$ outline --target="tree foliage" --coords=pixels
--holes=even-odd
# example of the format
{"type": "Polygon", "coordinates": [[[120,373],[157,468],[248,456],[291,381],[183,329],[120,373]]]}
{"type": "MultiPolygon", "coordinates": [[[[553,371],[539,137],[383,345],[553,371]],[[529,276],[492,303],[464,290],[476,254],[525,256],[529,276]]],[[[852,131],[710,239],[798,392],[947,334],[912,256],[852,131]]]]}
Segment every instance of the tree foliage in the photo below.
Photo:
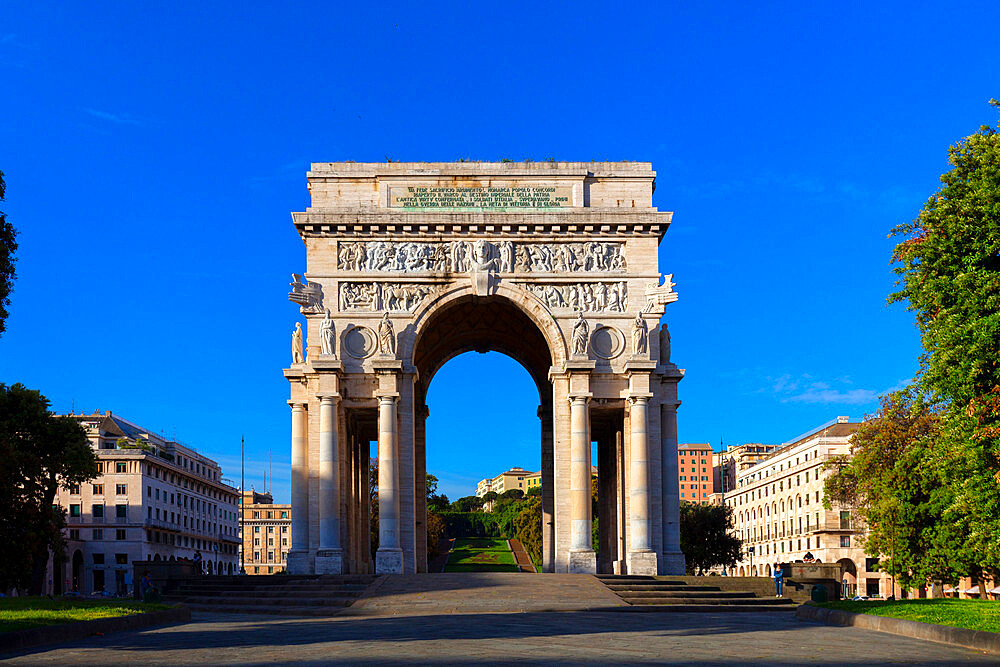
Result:
{"type": "Polygon", "coordinates": [[[729,506],[706,504],[700,504],[683,501],[680,504],[680,532],[681,548],[685,556],[688,574],[701,574],[716,566],[732,567],[740,560],[742,552],[742,541],[730,533],[733,527],[732,510],[729,506]]]}
{"type": "MultiPolygon", "coordinates": [[[[963,531],[960,559],[965,574],[1000,571],[1000,133],[985,125],[949,149],[950,170],[941,177],[942,188],[926,202],[915,221],[896,227],[891,234],[901,238],[893,253],[899,289],[889,297],[891,302],[904,302],[915,315],[923,346],[919,384],[941,408],[941,433],[926,458],[953,496],[939,523],[950,523],[963,531]]],[[[1000,109],[996,99],[990,103],[1000,109]]]]}
{"type": "Polygon", "coordinates": [[[52,416],[48,409],[50,403],[41,393],[18,384],[8,386],[0,383],[0,472],[0,506],[6,509],[0,513],[0,590],[11,588],[27,589],[34,594],[42,594],[49,553],[64,554],[65,548],[62,533],[65,521],[62,511],[52,509],[59,486],[86,482],[97,475],[97,462],[85,432],[75,419],[52,416]]]}
{"type": "MultiPolygon", "coordinates": [[[[15,253],[18,247],[16,240],[17,236],[17,231],[7,219],[5,213],[0,209],[0,335],[4,334],[8,313],[7,308],[10,304],[10,294],[13,289],[13,282],[16,277],[15,268],[15,253]]],[[[6,188],[3,171],[0,171],[0,202],[4,201],[6,188]]]]}

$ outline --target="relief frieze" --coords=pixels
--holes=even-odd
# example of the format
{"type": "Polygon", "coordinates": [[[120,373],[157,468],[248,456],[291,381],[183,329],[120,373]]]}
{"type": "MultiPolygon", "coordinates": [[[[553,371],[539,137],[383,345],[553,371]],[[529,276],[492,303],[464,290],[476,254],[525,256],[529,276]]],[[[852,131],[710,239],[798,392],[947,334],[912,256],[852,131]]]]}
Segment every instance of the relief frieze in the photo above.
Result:
{"type": "Polygon", "coordinates": [[[417,284],[362,282],[341,282],[340,287],[340,298],[339,302],[341,311],[396,312],[412,312],[429,295],[442,286],[437,284],[417,284]]]}
{"type": "Polygon", "coordinates": [[[628,308],[625,282],[587,282],[589,283],[567,284],[521,283],[521,287],[535,294],[551,309],[566,309],[578,312],[626,312],[628,308]]]}

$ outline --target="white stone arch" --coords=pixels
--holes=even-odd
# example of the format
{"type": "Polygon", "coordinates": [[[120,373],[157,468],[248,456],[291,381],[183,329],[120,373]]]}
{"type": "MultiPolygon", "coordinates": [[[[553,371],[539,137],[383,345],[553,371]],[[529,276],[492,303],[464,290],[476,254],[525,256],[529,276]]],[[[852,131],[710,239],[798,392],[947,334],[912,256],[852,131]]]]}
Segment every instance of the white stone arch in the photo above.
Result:
{"type": "Polygon", "coordinates": [[[428,325],[433,323],[435,314],[447,309],[451,305],[471,297],[486,299],[497,297],[503,298],[526,315],[536,326],[547,343],[553,366],[562,366],[568,358],[568,349],[566,337],[556,323],[555,319],[548,309],[538,297],[527,290],[510,286],[502,282],[496,286],[494,293],[487,297],[477,297],[470,283],[454,283],[420,305],[414,314],[412,323],[408,327],[408,335],[400,339],[400,358],[412,361],[414,352],[422,336],[427,330],[428,325]]]}

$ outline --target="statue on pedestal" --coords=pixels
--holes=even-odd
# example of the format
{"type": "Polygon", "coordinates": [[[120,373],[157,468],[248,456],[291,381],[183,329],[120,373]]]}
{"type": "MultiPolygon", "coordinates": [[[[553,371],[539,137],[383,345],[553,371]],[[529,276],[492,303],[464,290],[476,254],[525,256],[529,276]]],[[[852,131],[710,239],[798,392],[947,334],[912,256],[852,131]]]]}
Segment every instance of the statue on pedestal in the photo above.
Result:
{"type": "Polygon", "coordinates": [[[325,316],[320,325],[321,349],[321,354],[327,356],[334,356],[334,324],[331,318],[329,309],[325,309],[325,316]]]}
{"type": "Polygon", "coordinates": [[[305,362],[303,350],[303,335],[300,322],[296,322],[294,331],[292,335],[292,352],[293,364],[301,364],[305,362]]]}
{"type": "Polygon", "coordinates": [[[578,314],[578,319],[573,328],[573,355],[587,355],[587,345],[589,334],[589,326],[583,318],[582,312],[578,314]]]}
{"type": "Polygon", "coordinates": [[[633,324],[632,336],[633,352],[635,356],[648,354],[648,325],[640,312],[637,316],[633,324]]]}
{"type": "Polygon", "coordinates": [[[394,356],[396,351],[394,331],[392,323],[389,319],[389,315],[387,311],[378,327],[379,349],[382,355],[394,356]]]}

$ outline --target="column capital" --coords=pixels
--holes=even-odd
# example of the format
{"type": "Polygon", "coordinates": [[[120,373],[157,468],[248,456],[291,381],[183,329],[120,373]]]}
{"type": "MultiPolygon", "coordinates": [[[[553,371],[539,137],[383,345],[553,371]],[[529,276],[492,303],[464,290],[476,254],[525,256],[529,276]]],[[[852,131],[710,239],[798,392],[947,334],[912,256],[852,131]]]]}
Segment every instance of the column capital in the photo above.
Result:
{"type": "Polygon", "coordinates": [[[307,408],[307,401],[301,400],[288,400],[287,403],[291,407],[293,411],[298,410],[303,410],[307,408]]]}
{"type": "Polygon", "coordinates": [[[588,404],[593,396],[591,393],[587,393],[583,394],[575,394],[568,396],[567,400],[570,404],[584,402],[582,403],[588,404]]]}
{"type": "Polygon", "coordinates": [[[651,394],[640,394],[638,395],[632,395],[627,397],[627,401],[628,401],[630,405],[634,405],[638,403],[644,404],[648,404],[649,400],[654,396],[651,394]]]}
{"type": "Polygon", "coordinates": [[[381,394],[376,396],[380,404],[384,404],[389,403],[394,404],[398,401],[400,397],[398,393],[391,394],[381,394]]]}
{"type": "Polygon", "coordinates": [[[316,398],[320,400],[321,404],[335,403],[341,400],[341,396],[339,393],[332,393],[328,394],[320,393],[316,393],[316,398]]]}

